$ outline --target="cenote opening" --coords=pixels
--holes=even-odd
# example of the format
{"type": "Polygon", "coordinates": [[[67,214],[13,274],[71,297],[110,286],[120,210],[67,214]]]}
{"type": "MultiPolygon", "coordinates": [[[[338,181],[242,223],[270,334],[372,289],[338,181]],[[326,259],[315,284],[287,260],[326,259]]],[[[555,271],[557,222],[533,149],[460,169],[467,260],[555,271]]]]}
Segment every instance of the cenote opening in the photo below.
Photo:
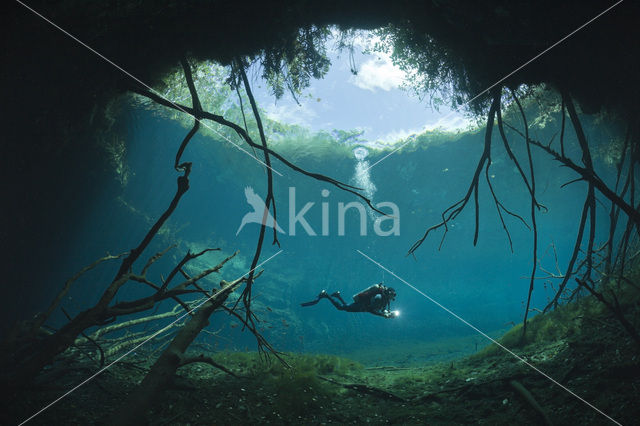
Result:
{"type": "Polygon", "coordinates": [[[384,3],[237,6],[227,2],[48,3],[14,4],[7,16],[7,57],[14,61],[1,78],[7,95],[4,229],[3,379],[10,392],[1,413],[6,424],[516,424],[627,424],[637,417],[639,325],[637,168],[638,162],[637,77],[629,58],[637,54],[637,36],[627,20],[637,15],[637,5],[584,3],[568,5],[488,2],[481,6],[402,1],[389,10],[384,3]]]}

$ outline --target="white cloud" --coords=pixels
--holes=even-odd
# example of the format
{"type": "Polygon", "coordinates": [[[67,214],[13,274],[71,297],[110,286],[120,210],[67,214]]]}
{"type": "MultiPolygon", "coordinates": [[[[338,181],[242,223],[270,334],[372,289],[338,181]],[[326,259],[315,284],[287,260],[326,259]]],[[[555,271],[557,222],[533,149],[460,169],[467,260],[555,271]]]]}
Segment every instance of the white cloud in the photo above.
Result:
{"type": "Polygon", "coordinates": [[[350,78],[349,82],[364,90],[374,91],[380,89],[387,91],[397,88],[401,85],[406,78],[406,74],[401,69],[394,65],[389,54],[385,52],[365,53],[374,49],[375,45],[381,41],[379,37],[367,32],[361,32],[353,39],[353,45],[367,60],[362,64],[357,66],[358,74],[350,78]]]}
{"type": "Polygon", "coordinates": [[[363,63],[358,70],[358,74],[350,79],[350,82],[360,88],[366,90],[374,91],[379,88],[386,91],[397,88],[402,84],[405,78],[405,73],[393,64],[390,58],[386,55],[378,54],[376,58],[372,58],[363,63]]]}
{"type": "Polygon", "coordinates": [[[418,135],[426,131],[431,131],[437,129],[452,132],[470,130],[475,124],[475,122],[456,112],[451,112],[431,123],[428,123],[418,128],[406,129],[400,129],[389,132],[377,139],[373,145],[377,147],[388,147],[406,139],[413,135],[418,135]]]}
{"type": "Polygon", "coordinates": [[[424,127],[424,130],[431,130],[440,129],[450,131],[463,130],[467,130],[474,126],[475,122],[464,116],[458,113],[452,111],[444,116],[439,118],[435,122],[426,124],[424,127]]]}
{"type": "Polygon", "coordinates": [[[424,128],[408,129],[404,129],[394,130],[389,132],[377,140],[383,145],[392,145],[400,141],[406,140],[410,136],[419,134],[427,130],[423,127],[424,128]]]}
{"type": "Polygon", "coordinates": [[[265,112],[268,118],[283,123],[301,125],[299,126],[311,127],[311,122],[317,117],[317,113],[305,103],[298,105],[292,102],[292,103],[275,104],[271,103],[265,108],[265,112]]]}

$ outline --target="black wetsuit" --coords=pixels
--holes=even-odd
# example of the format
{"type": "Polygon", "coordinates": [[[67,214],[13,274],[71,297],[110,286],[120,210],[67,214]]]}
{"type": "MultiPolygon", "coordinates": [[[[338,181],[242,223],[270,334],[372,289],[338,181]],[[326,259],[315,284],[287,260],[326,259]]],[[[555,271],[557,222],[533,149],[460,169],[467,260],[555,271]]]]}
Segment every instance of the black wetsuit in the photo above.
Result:
{"type": "Polygon", "coordinates": [[[353,297],[354,302],[347,304],[338,291],[330,295],[324,291],[315,300],[300,304],[303,306],[311,306],[317,304],[322,298],[326,298],[339,310],[349,312],[366,312],[387,318],[392,317],[390,314],[390,302],[395,293],[391,296],[388,288],[380,284],[376,284],[359,293],[353,297]]]}
{"type": "Polygon", "coordinates": [[[368,312],[381,315],[385,308],[388,309],[391,302],[381,294],[375,294],[370,297],[360,297],[350,304],[346,303],[339,293],[335,293],[331,295],[326,296],[337,309],[349,312],[368,312]]]}

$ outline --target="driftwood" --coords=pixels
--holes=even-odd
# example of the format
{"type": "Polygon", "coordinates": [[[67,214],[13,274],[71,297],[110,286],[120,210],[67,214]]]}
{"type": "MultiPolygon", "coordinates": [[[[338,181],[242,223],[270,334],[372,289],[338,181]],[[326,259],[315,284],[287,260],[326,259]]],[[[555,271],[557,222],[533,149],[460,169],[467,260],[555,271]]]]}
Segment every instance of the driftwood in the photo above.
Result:
{"type": "Polygon", "coordinates": [[[373,396],[377,398],[399,402],[404,402],[404,399],[381,389],[361,384],[347,384],[341,383],[333,379],[320,376],[317,377],[320,379],[342,387],[348,389],[353,390],[357,392],[367,394],[373,396]]]}
{"type": "MultiPolygon", "coordinates": [[[[172,310],[166,312],[145,317],[122,322],[104,327],[99,329],[89,336],[95,340],[96,340],[107,334],[152,321],[178,316],[181,305],[176,305],[172,310]]],[[[81,338],[76,343],[82,340],[81,338]]]]}
{"type": "Polygon", "coordinates": [[[193,361],[192,357],[185,357],[185,351],[204,327],[208,326],[210,315],[224,303],[231,292],[246,280],[241,278],[230,283],[222,281],[220,289],[202,303],[176,335],[174,339],[156,361],[137,389],[132,392],[124,406],[115,413],[108,423],[114,425],[136,425],[143,424],[148,410],[166,388],[172,383],[177,369],[193,361]]]}
{"type": "Polygon", "coordinates": [[[405,367],[385,366],[378,366],[374,367],[366,367],[365,370],[375,370],[392,371],[411,370],[411,368],[409,367],[405,367]]]}
{"type": "Polygon", "coordinates": [[[510,380],[509,382],[510,386],[518,392],[518,393],[541,417],[546,425],[553,425],[549,417],[533,396],[521,383],[516,380],[510,380]]]}
{"type": "MultiPolygon", "coordinates": [[[[546,425],[551,425],[553,424],[545,410],[540,405],[527,388],[515,378],[521,378],[526,376],[523,374],[517,374],[510,377],[501,377],[478,383],[470,382],[460,386],[439,390],[417,398],[411,401],[417,403],[422,403],[429,400],[439,399],[438,395],[453,393],[460,395],[469,394],[469,390],[481,388],[491,384],[497,384],[502,389],[508,385],[520,395],[529,406],[530,406],[539,414],[546,425]]],[[[482,394],[487,394],[486,390],[482,390],[482,394]]]]}
{"type": "MultiPolygon", "coordinates": [[[[176,169],[183,173],[177,179],[177,190],[169,205],[147,232],[138,245],[126,253],[116,274],[101,296],[97,304],[76,315],[68,323],[51,335],[42,336],[38,334],[44,322],[58,305],[73,283],[82,273],[113,257],[108,256],[93,263],[68,280],[46,312],[38,316],[33,321],[21,324],[3,341],[1,362],[6,365],[13,365],[12,369],[3,373],[3,380],[13,386],[22,386],[33,381],[34,377],[57,356],[73,345],[76,339],[88,328],[113,322],[119,316],[126,315],[150,309],[158,302],[170,297],[180,303],[179,295],[201,291],[189,289],[197,280],[217,270],[213,269],[204,272],[192,280],[188,280],[169,290],[169,278],[160,286],[151,283],[145,276],[150,265],[167,251],[159,253],[149,259],[138,276],[131,271],[133,266],[171,215],[189,188],[189,175],[191,171],[191,163],[187,162],[179,163],[181,153],[198,128],[197,123],[184,139],[176,158],[176,169]],[[155,294],[145,298],[111,305],[119,290],[130,280],[136,281],[154,288],[155,294]]],[[[191,83],[190,88],[197,122],[199,107],[199,100],[191,83]]],[[[171,279],[187,261],[207,251],[195,255],[187,254],[183,262],[172,271],[171,279]]],[[[183,62],[186,78],[190,80],[190,70],[187,63],[183,62]]]]}
{"type": "Polygon", "coordinates": [[[232,376],[236,378],[240,377],[233,372],[217,362],[210,357],[206,357],[202,354],[198,355],[200,356],[196,356],[185,358],[183,358],[179,366],[180,367],[193,363],[202,363],[210,365],[232,376]]]}

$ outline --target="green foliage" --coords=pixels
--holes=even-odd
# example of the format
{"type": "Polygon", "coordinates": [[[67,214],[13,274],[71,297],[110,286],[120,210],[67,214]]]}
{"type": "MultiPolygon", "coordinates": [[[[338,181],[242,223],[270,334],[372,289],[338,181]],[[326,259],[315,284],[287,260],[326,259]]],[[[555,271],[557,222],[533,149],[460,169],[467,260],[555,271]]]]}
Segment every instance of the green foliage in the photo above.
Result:
{"type": "Polygon", "coordinates": [[[338,144],[356,144],[364,140],[360,138],[364,134],[364,130],[352,130],[348,131],[342,130],[337,130],[337,129],[332,132],[332,135],[335,139],[338,144]]]}
{"type": "MultiPolygon", "coordinates": [[[[335,135],[326,131],[314,132],[302,127],[293,125],[288,126],[280,125],[280,128],[283,132],[276,138],[272,137],[272,147],[290,160],[296,162],[300,162],[308,158],[316,161],[320,160],[327,163],[347,159],[352,157],[351,151],[354,147],[336,140],[335,135]]],[[[346,134],[351,132],[341,132],[346,134]]]]}
{"type": "MultiPolygon", "coordinates": [[[[200,102],[204,110],[224,117],[229,120],[242,125],[244,123],[242,113],[237,103],[236,94],[226,82],[231,69],[213,62],[206,61],[191,64],[193,78],[200,102]]],[[[176,67],[172,72],[166,75],[158,86],[154,88],[161,96],[177,104],[191,106],[192,102],[190,93],[182,67],[176,67]]],[[[193,117],[182,112],[157,104],[153,101],[143,96],[133,95],[131,99],[132,104],[149,110],[161,117],[178,121],[184,128],[192,128],[194,121],[193,117]]],[[[236,143],[240,143],[239,137],[230,129],[208,120],[200,128],[199,133],[210,137],[216,140],[227,139],[236,143]]],[[[255,121],[252,114],[247,114],[247,125],[250,129],[255,128],[255,121]]],[[[242,101],[248,104],[246,97],[242,101]]]]}
{"type": "Polygon", "coordinates": [[[328,71],[331,62],[326,55],[325,42],[330,33],[327,28],[311,26],[299,29],[297,37],[286,41],[282,50],[264,51],[261,61],[263,68],[263,77],[269,83],[276,98],[280,98],[284,93],[285,87],[295,96],[300,94],[303,89],[309,86],[311,77],[317,79],[322,78],[328,71]]]}
{"type": "MultiPolygon", "coordinates": [[[[565,338],[570,333],[576,330],[578,325],[573,319],[574,311],[566,307],[562,307],[557,310],[547,314],[542,315],[537,315],[528,322],[526,334],[523,339],[523,328],[522,324],[518,324],[511,329],[498,340],[503,346],[511,350],[519,348],[525,348],[530,345],[549,343],[565,338]]],[[[477,354],[476,357],[494,356],[504,351],[495,344],[491,344],[477,354]]]]}
{"type": "MultiPolygon", "coordinates": [[[[583,321],[586,317],[591,321],[596,321],[608,315],[607,308],[594,298],[589,296],[577,302],[560,306],[553,311],[537,315],[528,321],[526,333],[523,339],[523,324],[518,324],[508,331],[498,340],[502,345],[511,350],[515,349],[530,350],[537,345],[552,343],[571,338],[576,338],[580,335],[583,321]]],[[[472,357],[479,358],[501,354],[504,351],[495,344],[491,344],[472,357]]]]}
{"type": "MultiPolygon", "coordinates": [[[[311,78],[321,78],[331,65],[326,57],[325,44],[330,34],[329,30],[314,27],[300,30],[296,38],[280,50],[270,50],[266,56],[253,58],[263,67],[263,75],[278,98],[286,87],[295,95],[308,85],[311,78]]],[[[364,142],[362,138],[364,131],[355,129],[313,132],[303,127],[270,120],[258,105],[267,140],[271,147],[292,161],[299,162],[309,158],[322,158],[324,163],[351,158],[351,151],[355,145],[364,142]]],[[[237,71],[230,66],[223,66],[211,61],[191,62],[192,73],[201,104],[205,110],[218,115],[247,129],[255,142],[259,142],[256,121],[243,85],[239,83],[237,71]]],[[[213,141],[216,147],[210,151],[219,161],[228,158],[230,162],[237,151],[232,144],[243,146],[245,142],[233,130],[206,119],[198,133],[209,137],[207,141],[213,141]]],[[[155,89],[163,97],[179,104],[191,106],[191,98],[182,67],[176,66],[173,71],[165,76],[155,89]]],[[[130,99],[134,105],[150,110],[161,117],[177,121],[186,129],[193,127],[193,116],[159,105],[143,96],[133,95],[130,99]]],[[[402,150],[411,150],[454,139],[460,135],[434,130],[412,137],[416,140],[407,144],[402,150]]],[[[395,149],[396,144],[381,147],[382,151],[395,149]]],[[[202,158],[205,162],[210,150],[206,150],[202,158]]]]}
{"type": "Polygon", "coordinates": [[[288,366],[275,359],[263,360],[254,352],[219,352],[213,356],[219,362],[242,374],[260,378],[267,378],[280,380],[284,378],[304,377],[322,375],[333,375],[346,376],[360,372],[364,367],[356,361],[332,355],[320,354],[316,355],[302,354],[283,354],[288,366]]]}
{"type": "Polygon", "coordinates": [[[302,377],[333,374],[334,375],[345,376],[363,369],[362,365],[354,361],[336,356],[320,354],[316,355],[298,354],[290,354],[285,358],[292,368],[289,368],[278,362],[274,362],[270,364],[263,364],[256,366],[253,373],[257,375],[269,375],[275,377],[291,377],[298,376],[302,377]]]}
{"type": "Polygon", "coordinates": [[[217,361],[241,375],[249,376],[258,383],[263,392],[273,398],[274,411],[280,413],[287,413],[289,417],[295,418],[299,415],[303,415],[311,410],[317,410],[340,389],[325,382],[317,376],[332,375],[344,376],[359,372],[364,368],[354,361],[330,355],[302,355],[296,354],[284,355],[289,367],[275,359],[271,359],[267,362],[261,360],[257,353],[237,352],[223,352],[213,356],[217,361]]]}
{"type": "MultiPolygon", "coordinates": [[[[410,88],[421,98],[429,97],[434,108],[446,103],[456,108],[464,104],[468,99],[485,89],[470,76],[461,57],[427,34],[421,34],[408,27],[390,25],[376,31],[376,35],[381,38],[373,50],[390,54],[394,64],[407,73],[410,88]]],[[[487,99],[482,103],[475,103],[474,108],[478,113],[486,107],[487,99]]]]}
{"type": "MultiPolygon", "coordinates": [[[[282,97],[287,89],[296,100],[301,95],[303,90],[309,86],[311,78],[320,79],[328,72],[331,63],[326,54],[326,42],[330,35],[330,30],[326,27],[304,26],[292,34],[282,37],[279,45],[264,49],[257,55],[242,62],[245,69],[251,64],[259,63],[262,69],[262,77],[270,87],[273,95],[278,99],[282,97]]],[[[242,86],[239,70],[233,69],[228,80],[233,88],[242,86]]]]}

